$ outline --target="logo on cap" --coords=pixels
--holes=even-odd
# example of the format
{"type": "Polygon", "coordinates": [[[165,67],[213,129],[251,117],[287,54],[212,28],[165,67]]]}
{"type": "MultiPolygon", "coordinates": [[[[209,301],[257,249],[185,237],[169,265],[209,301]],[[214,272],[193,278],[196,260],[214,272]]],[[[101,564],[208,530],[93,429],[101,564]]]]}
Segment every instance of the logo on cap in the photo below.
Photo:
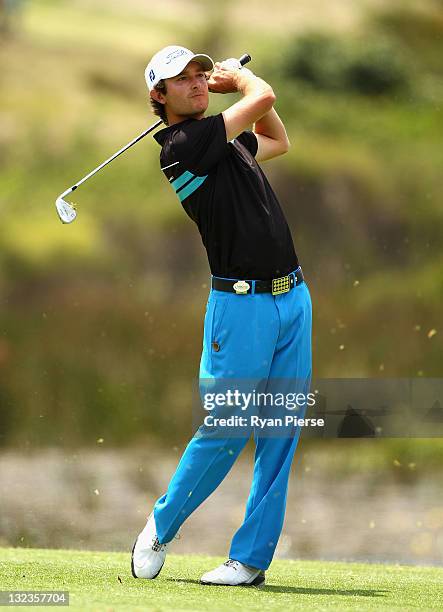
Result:
{"type": "Polygon", "coordinates": [[[149,73],[149,78],[151,82],[155,79],[155,74],[153,70],[151,69],[149,73]]]}
{"type": "Polygon", "coordinates": [[[178,49],[165,56],[167,57],[167,61],[164,63],[168,64],[173,60],[180,56],[188,54],[186,53],[188,52],[184,49],[178,49]]]}

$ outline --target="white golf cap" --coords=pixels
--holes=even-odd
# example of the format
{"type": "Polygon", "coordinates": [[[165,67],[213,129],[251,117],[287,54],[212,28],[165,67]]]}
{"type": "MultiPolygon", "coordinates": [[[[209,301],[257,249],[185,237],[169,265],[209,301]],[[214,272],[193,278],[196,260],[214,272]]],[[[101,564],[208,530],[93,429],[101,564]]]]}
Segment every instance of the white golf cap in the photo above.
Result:
{"type": "Polygon", "coordinates": [[[214,66],[213,60],[207,55],[203,54],[195,54],[188,49],[180,46],[172,45],[162,49],[154,55],[145,70],[145,79],[150,92],[160,80],[176,76],[181,73],[190,61],[197,61],[201,64],[204,71],[209,71],[213,70],[214,66]]]}

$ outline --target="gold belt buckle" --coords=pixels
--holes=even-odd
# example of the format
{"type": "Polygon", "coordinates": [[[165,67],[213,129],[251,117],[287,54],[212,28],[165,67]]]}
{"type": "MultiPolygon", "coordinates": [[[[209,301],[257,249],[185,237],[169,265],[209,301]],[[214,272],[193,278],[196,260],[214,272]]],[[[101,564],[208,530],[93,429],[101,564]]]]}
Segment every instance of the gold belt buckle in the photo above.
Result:
{"type": "Polygon", "coordinates": [[[286,293],[290,291],[291,287],[290,277],[289,275],[280,278],[272,279],[272,295],[276,295],[286,293]]]}

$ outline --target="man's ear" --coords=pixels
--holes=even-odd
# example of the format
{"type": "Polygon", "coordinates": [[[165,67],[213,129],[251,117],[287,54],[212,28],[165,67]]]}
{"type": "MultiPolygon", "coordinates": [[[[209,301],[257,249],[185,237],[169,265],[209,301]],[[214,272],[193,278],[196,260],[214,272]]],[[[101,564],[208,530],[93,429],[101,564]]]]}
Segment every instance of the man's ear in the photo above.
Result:
{"type": "Polygon", "coordinates": [[[155,89],[154,89],[150,92],[150,96],[156,101],[162,104],[165,104],[166,100],[164,94],[155,89]]]}

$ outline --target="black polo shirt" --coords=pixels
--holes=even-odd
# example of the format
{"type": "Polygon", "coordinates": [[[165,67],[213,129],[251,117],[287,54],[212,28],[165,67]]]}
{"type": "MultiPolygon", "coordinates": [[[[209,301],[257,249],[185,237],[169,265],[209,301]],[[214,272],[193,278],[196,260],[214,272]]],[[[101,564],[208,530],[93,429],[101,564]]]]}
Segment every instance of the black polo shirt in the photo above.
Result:
{"type": "Polygon", "coordinates": [[[222,113],[199,120],[191,118],[157,132],[154,137],[161,146],[160,165],[186,212],[197,225],[207,252],[210,268],[213,275],[226,278],[266,280],[283,276],[298,267],[298,262],[289,228],[278,200],[264,174],[254,158],[258,148],[257,137],[251,132],[245,131],[228,144],[222,113]]]}

